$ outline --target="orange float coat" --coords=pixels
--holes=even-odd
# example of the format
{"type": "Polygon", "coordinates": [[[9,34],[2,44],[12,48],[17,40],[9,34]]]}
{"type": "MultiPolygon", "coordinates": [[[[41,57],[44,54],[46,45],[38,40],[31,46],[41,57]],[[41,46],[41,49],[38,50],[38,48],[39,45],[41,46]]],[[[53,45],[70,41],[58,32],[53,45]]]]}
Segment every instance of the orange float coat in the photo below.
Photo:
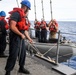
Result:
{"type": "Polygon", "coordinates": [[[35,24],[35,27],[33,28],[40,29],[40,26],[41,24],[38,20],[35,24]]]}
{"type": "MultiPolygon", "coordinates": [[[[18,24],[16,25],[19,31],[20,30],[28,30],[28,28],[26,24],[25,26],[26,23],[25,18],[24,14],[25,15],[23,10],[20,8],[14,8],[13,11],[9,12],[9,14],[11,14],[15,12],[18,12],[20,15],[20,21],[16,23],[18,24]]],[[[9,20],[10,22],[10,19],[9,20]]]]}
{"type": "Polygon", "coordinates": [[[58,27],[58,24],[56,22],[54,26],[53,24],[54,23],[52,23],[49,28],[50,31],[53,32],[57,32],[57,28],[56,30],[55,26],[58,27]]]}
{"type": "Polygon", "coordinates": [[[3,21],[5,24],[5,29],[7,30],[9,28],[8,24],[4,18],[2,17],[0,17],[0,21],[3,21]]]}
{"type": "Polygon", "coordinates": [[[45,21],[41,21],[41,29],[46,29],[46,22],[45,21]]]}

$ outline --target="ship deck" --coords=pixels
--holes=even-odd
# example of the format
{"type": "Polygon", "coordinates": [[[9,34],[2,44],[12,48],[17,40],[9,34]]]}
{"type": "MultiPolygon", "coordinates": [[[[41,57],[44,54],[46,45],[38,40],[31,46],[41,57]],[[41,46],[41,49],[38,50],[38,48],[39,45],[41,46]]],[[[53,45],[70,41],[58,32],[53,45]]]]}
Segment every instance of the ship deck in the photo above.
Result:
{"type": "MultiPolygon", "coordinates": [[[[31,74],[32,75],[63,75],[59,73],[58,72],[53,70],[52,68],[52,64],[49,63],[36,57],[32,56],[31,56],[28,54],[27,54],[25,66],[25,68],[29,70],[31,74]]],[[[5,74],[5,70],[4,69],[6,64],[7,58],[0,58],[0,75],[4,75],[5,74]]],[[[17,59],[16,64],[12,72],[11,71],[11,75],[25,75],[23,74],[19,74],[18,72],[19,64],[18,66],[18,61],[17,59]]],[[[5,54],[9,55],[8,54],[9,52],[8,48],[8,44],[5,52],[5,54]]]]}
{"type": "MultiPolygon", "coordinates": [[[[76,75],[76,71],[76,70],[74,70],[66,66],[61,66],[63,65],[57,66],[56,65],[44,60],[39,58],[40,57],[32,56],[27,52],[25,66],[25,68],[29,70],[31,74],[29,75],[76,75]],[[70,70],[70,72],[67,71],[70,70]],[[66,73],[65,71],[66,69],[66,73]],[[75,74],[73,74],[74,72],[75,74]]],[[[0,75],[4,75],[5,73],[5,67],[7,60],[7,58],[0,58],[0,75]]],[[[17,60],[14,68],[11,73],[11,75],[24,75],[26,74],[22,74],[18,73],[19,66],[18,63],[19,65],[18,61],[19,60],[17,60]]],[[[6,56],[7,55],[9,55],[9,49],[8,51],[9,47],[9,46],[8,43],[5,51],[6,56]]]]}

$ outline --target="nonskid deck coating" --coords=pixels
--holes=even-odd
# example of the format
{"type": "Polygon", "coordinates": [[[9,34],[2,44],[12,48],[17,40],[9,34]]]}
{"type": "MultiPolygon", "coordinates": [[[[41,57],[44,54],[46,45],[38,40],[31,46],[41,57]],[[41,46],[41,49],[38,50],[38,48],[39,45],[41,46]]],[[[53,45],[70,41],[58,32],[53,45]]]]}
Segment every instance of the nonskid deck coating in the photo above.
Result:
{"type": "MultiPolygon", "coordinates": [[[[27,55],[26,59],[25,68],[29,70],[31,74],[32,75],[63,75],[51,69],[52,68],[51,63],[50,65],[47,61],[46,63],[45,61],[35,57],[30,57],[32,56],[27,55]]],[[[4,69],[6,64],[7,58],[0,58],[0,75],[5,75],[5,70],[4,69]]],[[[11,75],[24,75],[26,74],[19,74],[18,72],[18,67],[19,69],[18,63],[18,59],[16,63],[16,64],[12,72],[11,71],[11,75]],[[18,74],[17,74],[17,73],[18,73],[18,74]]],[[[8,44],[5,52],[5,54],[8,54],[9,53],[8,48],[8,44]]]]}

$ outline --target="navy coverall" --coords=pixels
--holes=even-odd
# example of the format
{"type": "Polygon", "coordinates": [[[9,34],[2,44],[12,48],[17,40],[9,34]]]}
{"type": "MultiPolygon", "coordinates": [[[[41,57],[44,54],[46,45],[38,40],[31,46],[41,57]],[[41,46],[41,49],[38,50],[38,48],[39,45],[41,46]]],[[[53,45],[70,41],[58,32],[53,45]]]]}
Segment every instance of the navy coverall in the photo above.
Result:
{"type": "MultiPolygon", "coordinates": [[[[9,37],[10,42],[9,43],[9,56],[7,60],[7,63],[5,69],[6,71],[10,71],[14,68],[16,61],[18,54],[19,56],[20,50],[20,46],[21,48],[21,52],[19,62],[19,66],[22,67],[23,67],[25,63],[26,51],[25,46],[25,42],[26,41],[22,40],[22,47],[21,44],[21,37],[10,30],[9,37]]],[[[18,12],[14,12],[11,16],[11,20],[13,20],[17,22],[20,21],[20,14],[18,12]]],[[[23,33],[24,33],[24,31],[20,31],[23,33]]]]}
{"type": "MultiPolygon", "coordinates": [[[[0,55],[4,54],[4,53],[6,46],[6,30],[5,25],[6,25],[3,20],[0,20],[0,28],[1,28],[2,25],[3,27],[3,31],[0,31],[0,55]]],[[[0,29],[0,30],[1,30],[2,29],[0,29]]]]}

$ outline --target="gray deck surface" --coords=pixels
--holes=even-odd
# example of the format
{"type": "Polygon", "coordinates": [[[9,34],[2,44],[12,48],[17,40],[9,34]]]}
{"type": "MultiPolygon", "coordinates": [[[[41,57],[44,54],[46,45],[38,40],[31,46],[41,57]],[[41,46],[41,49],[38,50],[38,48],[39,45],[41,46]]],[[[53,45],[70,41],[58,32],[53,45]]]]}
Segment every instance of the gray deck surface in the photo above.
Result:
{"type": "Polygon", "coordinates": [[[68,66],[61,64],[57,65],[59,66],[54,66],[53,69],[61,72],[66,75],[76,75],[76,70],[73,69],[68,66]]]}
{"type": "MultiPolygon", "coordinates": [[[[40,59],[36,57],[32,57],[29,55],[27,55],[26,59],[25,68],[29,70],[31,74],[32,75],[63,75],[61,74],[60,74],[57,72],[53,70],[52,69],[52,65],[50,63],[46,62],[45,61],[40,59]]],[[[5,75],[5,70],[4,69],[6,64],[7,58],[0,58],[0,75],[5,75]]],[[[12,72],[11,71],[11,75],[24,75],[26,74],[19,74],[18,72],[18,67],[19,69],[18,62],[19,61],[17,61],[15,66],[12,72]],[[18,74],[17,74],[17,73],[18,73],[18,74]]],[[[8,46],[8,44],[5,52],[5,54],[8,54],[9,53],[8,46]]]]}

